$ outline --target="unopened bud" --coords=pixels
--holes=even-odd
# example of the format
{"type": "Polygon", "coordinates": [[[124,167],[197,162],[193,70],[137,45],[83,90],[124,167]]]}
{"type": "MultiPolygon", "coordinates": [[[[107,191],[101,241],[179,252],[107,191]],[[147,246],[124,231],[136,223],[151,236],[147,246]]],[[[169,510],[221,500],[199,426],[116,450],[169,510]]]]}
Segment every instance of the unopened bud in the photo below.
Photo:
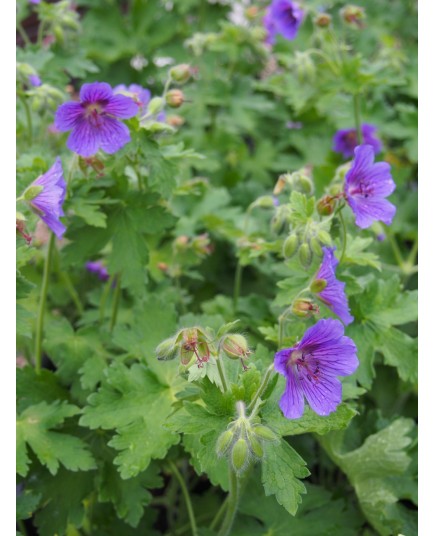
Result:
{"type": "Polygon", "coordinates": [[[322,257],[323,255],[322,247],[320,242],[317,237],[312,237],[310,240],[310,245],[311,249],[316,256],[322,257]]]}
{"type": "Polygon", "coordinates": [[[240,437],[235,443],[232,450],[231,457],[233,466],[236,472],[241,472],[246,465],[248,460],[249,455],[248,450],[248,446],[246,440],[240,437]]]}
{"type": "Polygon", "coordinates": [[[234,434],[231,430],[227,430],[221,434],[218,439],[216,445],[216,452],[219,457],[223,456],[226,452],[228,449],[234,438],[234,434]]]}
{"type": "Polygon", "coordinates": [[[252,205],[253,207],[270,208],[274,207],[275,205],[275,199],[273,196],[269,195],[270,196],[262,196],[257,199],[256,200],[252,205]]]}
{"type": "Polygon", "coordinates": [[[249,444],[252,451],[254,455],[258,458],[262,458],[263,454],[264,454],[262,446],[259,440],[253,435],[249,435],[249,444]]]}
{"type": "Polygon", "coordinates": [[[167,339],[158,345],[155,352],[158,360],[166,361],[175,359],[178,354],[178,349],[176,343],[176,341],[174,337],[167,339]]]}
{"type": "Polygon", "coordinates": [[[247,358],[251,352],[249,350],[247,341],[245,337],[239,334],[229,334],[224,337],[224,341],[221,347],[227,356],[231,359],[247,358]]]}
{"type": "Polygon", "coordinates": [[[326,195],[318,201],[316,206],[318,214],[323,216],[327,216],[333,213],[335,206],[336,202],[334,198],[330,196],[326,195]]]}
{"type": "Polygon", "coordinates": [[[331,246],[332,244],[332,240],[330,234],[326,231],[322,229],[317,232],[317,237],[321,243],[321,244],[331,246]]]}
{"type": "Polygon", "coordinates": [[[316,279],[311,283],[310,288],[311,292],[316,293],[318,293],[325,289],[327,286],[327,281],[324,279],[316,279]]]}
{"type": "Polygon", "coordinates": [[[252,428],[252,432],[261,439],[267,441],[275,441],[279,438],[278,437],[271,429],[263,425],[259,424],[260,425],[256,425],[252,428]]]}
{"type": "Polygon", "coordinates": [[[310,247],[308,243],[303,243],[300,247],[298,252],[298,256],[299,260],[303,267],[308,268],[310,265],[312,261],[312,252],[310,247]]]}
{"type": "Polygon", "coordinates": [[[166,95],[166,101],[169,106],[174,108],[178,108],[179,107],[184,103],[185,99],[184,93],[180,90],[178,89],[174,89],[169,91],[166,95]]]}
{"type": "Polygon", "coordinates": [[[289,174],[282,174],[284,175],[280,175],[278,179],[274,188],[273,193],[275,195],[279,195],[283,190],[288,182],[288,178],[289,174]]]}
{"type": "Polygon", "coordinates": [[[290,234],[292,235],[288,236],[283,245],[283,254],[285,258],[291,258],[296,252],[299,246],[299,240],[296,234],[290,234]]]}
{"type": "Polygon", "coordinates": [[[187,82],[190,77],[192,73],[190,65],[186,64],[179,64],[170,69],[169,73],[171,78],[172,79],[176,82],[181,84],[187,82]]]}
{"type": "Polygon", "coordinates": [[[182,126],[185,122],[185,119],[182,117],[178,115],[168,115],[166,119],[166,122],[171,126],[175,128],[182,126]]]}
{"type": "Polygon", "coordinates": [[[178,251],[184,251],[187,249],[189,240],[188,236],[184,235],[180,235],[175,239],[174,244],[174,248],[178,251]]]}
{"type": "Polygon", "coordinates": [[[322,28],[326,28],[330,26],[332,19],[330,15],[326,13],[321,13],[319,14],[318,14],[314,21],[314,24],[318,27],[322,28]]]}
{"type": "Polygon", "coordinates": [[[27,201],[31,201],[37,197],[43,190],[43,186],[39,185],[30,185],[25,191],[23,195],[23,198],[27,201]]]}
{"type": "Polygon", "coordinates": [[[351,5],[347,5],[340,10],[340,14],[344,22],[345,22],[350,26],[357,28],[363,28],[363,21],[365,18],[365,12],[363,8],[359,6],[351,5]]]}
{"type": "Polygon", "coordinates": [[[149,103],[148,108],[148,110],[149,114],[154,115],[159,113],[163,110],[164,106],[164,99],[160,97],[153,97],[149,103]]]}
{"type": "Polygon", "coordinates": [[[300,299],[295,300],[295,301],[292,307],[292,311],[295,315],[303,318],[311,316],[319,312],[319,308],[312,300],[306,299],[300,299]]]}

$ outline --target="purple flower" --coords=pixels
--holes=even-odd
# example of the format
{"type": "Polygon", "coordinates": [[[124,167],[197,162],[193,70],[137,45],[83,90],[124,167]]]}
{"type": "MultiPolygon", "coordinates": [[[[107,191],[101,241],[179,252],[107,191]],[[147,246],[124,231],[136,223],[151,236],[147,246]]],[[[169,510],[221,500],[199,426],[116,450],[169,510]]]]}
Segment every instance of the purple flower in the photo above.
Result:
{"type": "Polygon", "coordinates": [[[348,337],[344,336],[344,327],[339,321],[332,319],[323,319],[306,331],[302,339],[291,348],[283,349],[276,353],[274,363],[276,371],[285,376],[287,381],[285,390],[279,402],[280,407],[286,418],[295,419],[302,416],[304,409],[304,397],[315,412],[322,416],[328,415],[336,409],[342,398],[342,385],[336,376],[346,376],[352,374],[357,368],[359,363],[356,355],[357,349],[353,341],[348,337]]]}
{"type": "Polygon", "coordinates": [[[62,165],[59,156],[53,165],[47,172],[36,179],[31,186],[41,186],[43,190],[30,200],[30,205],[34,210],[60,240],[66,229],[60,220],[60,217],[65,215],[62,208],[66,193],[66,183],[64,179],[62,165]]]}
{"type": "Polygon", "coordinates": [[[151,99],[151,92],[137,84],[132,84],[128,87],[124,84],[113,87],[113,94],[120,94],[124,95],[133,99],[139,107],[140,113],[143,113],[146,109],[151,99]]]}
{"type": "Polygon", "coordinates": [[[124,95],[114,95],[111,86],[106,83],[95,82],[88,84],[84,84],[80,91],[80,102],[69,102],[62,105],[57,110],[55,118],[55,126],[62,131],[72,130],[67,142],[67,147],[71,150],[84,157],[89,157],[95,154],[100,148],[110,154],[115,153],[131,140],[128,128],[118,119],[128,119],[138,114],[138,105],[130,98],[124,95]]]}
{"type": "Polygon", "coordinates": [[[107,281],[109,278],[109,274],[106,267],[104,265],[101,261],[88,261],[85,266],[88,271],[97,275],[101,281],[107,281]]]}
{"type": "MultiPolygon", "coordinates": [[[[356,129],[352,128],[348,129],[342,129],[337,131],[333,138],[334,144],[333,151],[341,153],[344,158],[352,158],[354,155],[354,150],[357,145],[357,134],[356,129]]],[[[373,148],[376,155],[382,150],[382,143],[376,136],[377,129],[374,125],[368,124],[362,124],[361,128],[363,141],[363,144],[371,145],[373,148]]]]}
{"type": "Polygon", "coordinates": [[[270,44],[274,44],[276,35],[281,34],[285,39],[292,40],[297,36],[298,29],[302,22],[304,17],[304,11],[297,3],[290,0],[273,0],[267,10],[263,20],[264,26],[267,31],[267,35],[266,42],[270,44]]]}
{"type": "Polygon", "coordinates": [[[37,87],[42,85],[41,79],[36,75],[30,75],[29,74],[28,79],[29,82],[32,86],[37,87]]]}
{"type": "Polygon", "coordinates": [[[369,227],[374,221],[381,221],[390,226],[396,211],[396,207],[384,198],[389,195],[394,191],[395,185],[390,172],[390,165],[385,162],[380,162],[374,163],[374,148],[370,145],[362,145],[355,148],[355,157],[350,168],[345,177],[345,186],[344,188],[346,200],[355,214],[355,222],[360,228],[365,229],[369,227]]]}
{"type": "Polygon", "coordinates": [[[27,0],[30,2],[28,3],[34,4],[35,4],[35,5],[40,3],[42,1],[40,0],[27,0]]]}
{"type": "Polygon", "coordinates": [[[345,292],[345,284],[337,279],[335,275],[335,269],[339,263],[334,254],[335,248],[322,247],[324,255],[322,263],[315,277],[313,284],[314,287],[316,282],[320,283],[325,282],[326,286],[317,293],[318,298],[335,314],[340,318],[345,325],[350,324],[354,319],[349,310],[348,301],[345,292]]]}

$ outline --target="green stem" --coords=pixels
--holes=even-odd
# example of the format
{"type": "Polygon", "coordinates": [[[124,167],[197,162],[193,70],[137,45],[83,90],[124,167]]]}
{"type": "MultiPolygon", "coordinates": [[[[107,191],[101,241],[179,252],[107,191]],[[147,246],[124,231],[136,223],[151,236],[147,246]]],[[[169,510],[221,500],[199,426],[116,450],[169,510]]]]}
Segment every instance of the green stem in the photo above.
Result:
{"type": "Polygon", "coordinates": [[[223,521],[222,526],[217,536],[228,536],[231,534],[231,530],[236,514],[238,506],[239,496],[239,483],[238,478],[234,470],[230,467],[229,471],[230,489],[229,488],[228,504],[224,520],[223,521]]]}
{"type": "Polygon", "coordinates": [[[415,261],[418,251],[418,239],[416,238],[415,242],[414,242],[411,250],[407,260],[407,264],[412,267],[414,266],[415,261]]]}
{"type": "Polygon", "coordinates": [[[50,269],[55,243],[55,236],[52,232],[49,240],[44,267],[41,291],[37,316],[35,339],[35,369],[37,374],[39,374],[41,370],[42,356],[42,340],[43,334],[44,316],[47,296],[50,269]]]}
{"type": "Polygon", "coordinates": [[[116,282],[113,305],[112,313],[109,330],[112,332],[116,323],[119,306],[121,293],[121,278],[120,274],[118,274],[116,282]]]}
{"type": "Polygon", "coordinates": [[[398,265],[403,272],[405,272],[405,263],[400,250],[398,244],[394,235],[385,225],[384,227],[385,233],[387,237],[393,252],[398,265]]]}
{"type": "Polygon", "coordinates": [[[170,460],[168,463],[174,476],[175,476],[179,483],[186,505],[191,527],[191,532],[192,536],[197,536],[198,533],[197,530],[196,522],[193,508],[188,489],[182,476],[175,464],[170,460]]]}
{"type": "Polygon", "coordinates": [[[209,528],[211,530],[215,530],[227,507],[228,503],[228,497],[226,497],[224,501],[222,503],[220,507],[212,521],[209,528]]]}
{"type": "Polygon", "coordinates": [[[274,363],[269,366],[259,387],[253,398],[250,403],[247,409],[250,410],[254,408],[258,399],[260,398],[267,387],[272,374],[274,370],[274,363]]]}
{"type": "Polygon", "coordinates": [[[356,92],[353,96],[354,111],[355,127],[356,125],[357,142],[359,146],[362,142],[363,139],[362,134],[361,127],[360,100],[360,94],[356,92]]]}
{"type": "Polygon", "coordinates": [[[31,45],[31,41],[27,34],[27,33],[21,23],[22,22],[18,22],[17,24],[17,28],[19,33],[23,40],[25,45],[27,46],[31,45]]]}
{"type": "Polygon", "coordinates": [[[224,392],[228,391],[228,387],[225,373],[224,366],[222,362],[221,356],[220,355],[216,357],[217,368],[224,392]]]}
{"type": "Polygon", "coordinates": [[[233,304],[233,309],[235,313],[237,311],[238,299],[239,298],[242,281],[242,275],[243,267],[241,264],[240,260],[238,260],[235,274],[234,283],[233,304]]]}
{"type": "Polygon", "coordinates": [[[26,99],[23,95],[19,94],[19,98],[23,105],[25,111],[27,123],[28,137],[28,141],[30,147],[32,145],[33,137],[33,131],[31,113],[26,99]]]}
{"type": "Polygon", "coordinates": [[[115,276],[115,274],[112,274],[106,284],[103,292],[101,298],[99,310],[99,317],[101,325],[104,321],[105,313],[105,308],[108,297],[109,294],[112,287],[115,276]]]}
{"type": "Polygon", "coordinates": [[[347,243],[347,230],[345,222],[342,211],[339,211],[338,215],[342,226],[343,235],[342,250],[340,258],[340,263],[342,263],[345,256],[346,249],[347,243]]]}
{"type": "Polygon", "coordinates": [[[68,273],[63,271],[59,271],[59,275],[68,291],[73,302],[80,316],[84,313],[84,308],[77,292],[73,285],[68,273]]]}

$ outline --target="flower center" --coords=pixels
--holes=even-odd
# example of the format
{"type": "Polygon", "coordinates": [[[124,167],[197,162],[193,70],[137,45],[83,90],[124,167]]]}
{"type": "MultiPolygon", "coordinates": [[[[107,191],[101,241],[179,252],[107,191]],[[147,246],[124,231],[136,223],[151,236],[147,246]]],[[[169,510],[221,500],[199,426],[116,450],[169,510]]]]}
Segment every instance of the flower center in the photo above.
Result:
{"type": "Polygon", "coordinates": [[[299,378],[302,382],[305,378],[311,382],[318,382],[320,373],[320,365],[318,360],[314,359],[312,354],[308,352],[300,350],[296,350],[292,352],[292,353],[290,358],[288,362],[288,367],[295,367],[299,376],[299,378]]]}
{"type": "Polygon", "coordinates": [[[360,195],[364,197],[365,198],[367,198],[371,196],[373,192],[372,190],[372,186],[367,183],[362,179],[358,182],[359,183],[349,190],[349,194],[352,195],[360,195]]]}
{"type": "Polygon", "coordinates": [[[101,103],[96,102],[86,105],[86,109],[85,116],[88,121],[94,126],[97,127],[101,126],[102,122],[101,117],[104,113],[103,107],[101,103]]]}

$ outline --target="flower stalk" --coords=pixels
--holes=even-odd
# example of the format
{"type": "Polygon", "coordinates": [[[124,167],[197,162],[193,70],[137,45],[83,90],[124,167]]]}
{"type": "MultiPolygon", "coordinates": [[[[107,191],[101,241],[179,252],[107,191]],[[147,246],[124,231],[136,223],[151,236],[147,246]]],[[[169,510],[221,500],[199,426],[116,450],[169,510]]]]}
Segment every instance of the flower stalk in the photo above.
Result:
{"type": "Polygon", "coordinates": [[[231,534],[231,530],[236,514],[238,508],[239,496],[239,479],[236,473],[233,468],[229,465],[229,482],[230,486],[229,491],[228,500],[225,517],[220,530],[217,536],[228,536],[231,534]]]}
{"type": "Polygon", "coordinates": [[[198,534],[195,516],[189,492],[183,477],[176,466],[171,460],[168,463],[173,474],[178,481],[184,498],[187,510],[191,528],[191,532],[192,536],[197,536],[198,534]]]}

